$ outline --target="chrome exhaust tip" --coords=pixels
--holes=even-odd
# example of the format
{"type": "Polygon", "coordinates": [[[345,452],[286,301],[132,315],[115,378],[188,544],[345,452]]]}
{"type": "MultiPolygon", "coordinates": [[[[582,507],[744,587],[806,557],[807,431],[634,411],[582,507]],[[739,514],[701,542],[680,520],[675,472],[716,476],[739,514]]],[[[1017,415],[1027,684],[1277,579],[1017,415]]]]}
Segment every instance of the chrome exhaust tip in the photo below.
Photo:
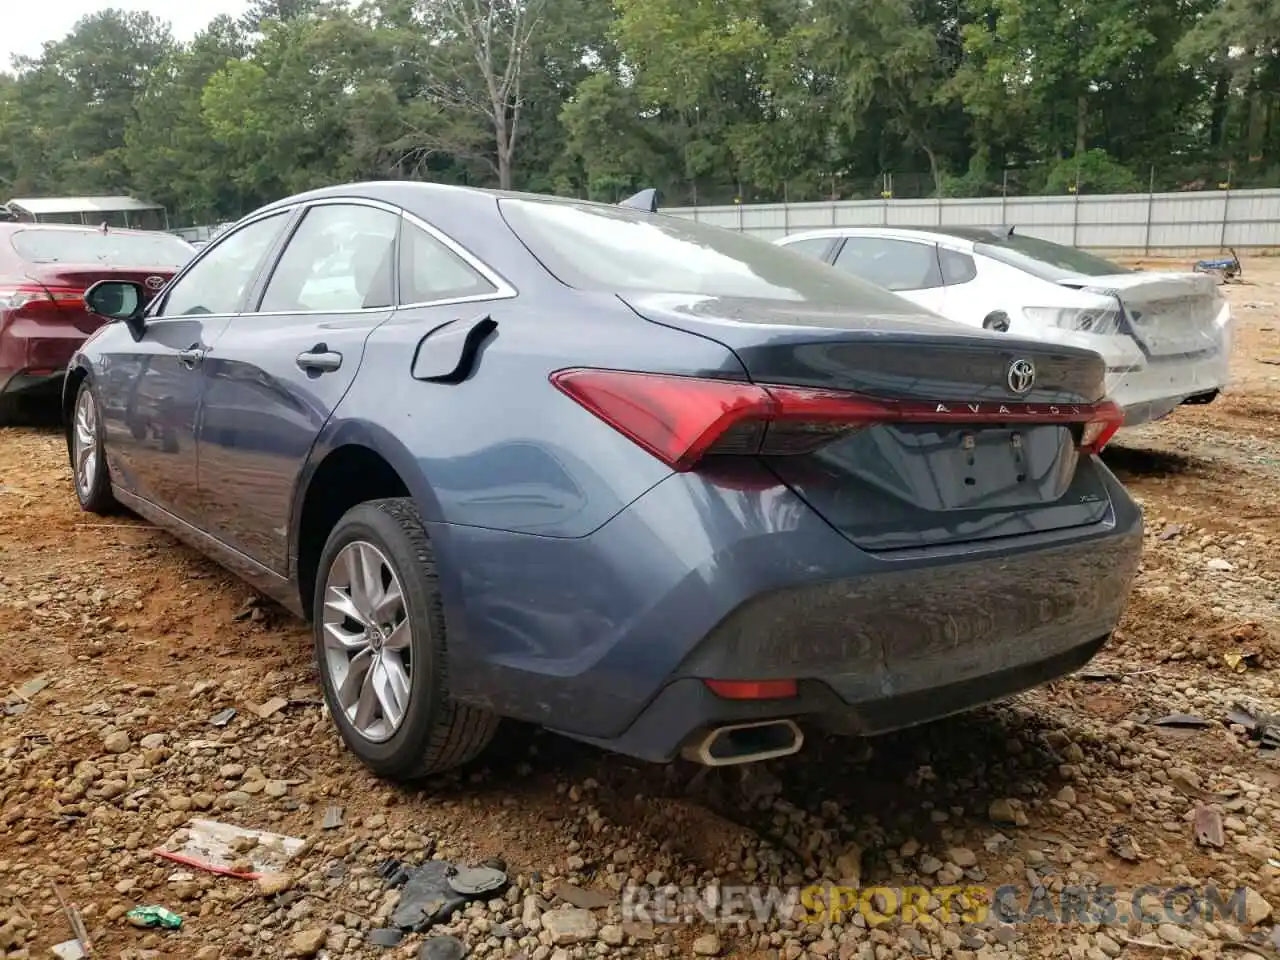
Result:
{"type": "Polygon", "coordinates": [[[800,750],[804,741],[803,733],[794,721],[787,719],[721,726],[707,732],[683,748],[682,754],[686,759],[708,766],[724,766],[762,761],[792,755],[800,750]]]}

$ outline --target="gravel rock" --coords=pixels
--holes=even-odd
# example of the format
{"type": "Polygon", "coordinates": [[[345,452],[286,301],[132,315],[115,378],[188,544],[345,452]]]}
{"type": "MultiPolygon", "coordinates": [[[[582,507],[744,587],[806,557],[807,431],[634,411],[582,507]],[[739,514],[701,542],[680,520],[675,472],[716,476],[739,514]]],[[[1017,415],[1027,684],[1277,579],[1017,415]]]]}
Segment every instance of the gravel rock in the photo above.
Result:
{"type": "Polygon", "coordinates": [[[543,929],[549,934],[553,945],[559,946],[570,945],[593,939],[597,934],[598,924],[591,911],[578,908],[567,908],[545,912],[541,917],[543,929]]]}
{"type": "Polygon", "coordinates": [[[329,932],[324,928],[313,928],[303,930],[296,933],[290,938],[289,949],[292,956],[303,958],[315,957],[324,946],[329,932]]]}
{"type": "Polygon", "coordinates": [[[721,941],[719,936],[713,933],[700,936],[694,939],[692,946],[693,953],[698,956],[718,956],[723,949],[721,941]]]}

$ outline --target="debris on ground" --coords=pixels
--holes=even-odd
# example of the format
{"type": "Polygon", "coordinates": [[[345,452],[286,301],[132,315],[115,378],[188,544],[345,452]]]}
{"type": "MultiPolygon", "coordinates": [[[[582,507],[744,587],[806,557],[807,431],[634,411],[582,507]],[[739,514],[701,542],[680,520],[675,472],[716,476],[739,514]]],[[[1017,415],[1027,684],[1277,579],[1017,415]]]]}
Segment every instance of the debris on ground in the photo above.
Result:
{"type": "Polygon", "coordinates": [[[136,927],[147,929],[159,928],[170,930],[177,930],[181,928],[183,921],[181,916],[161,906],[138,906],[128,911],[125,916],[129,923],[136,927]]]}
{"type": "Polygon", "coordinates": [[[421,932],[435,924],[445,922],[459,909],[472,900],[482,897],[487,899],[501,893],[510,882],[505,872],[491,867],[460,867],[446,860],[430,860],[419,865],[402,869],[394,875],[404,877],[400,898],[390,918],[392,925],[402,930],[421,932]]]}
{"type": "Polygon", "coordinates": [[[1194,812],[1193,827],[1196,842],[1203,846],[1223,847],[1225,843],[1222,812],[1214,808],[1202,805],[1196,808],[1194,812]]]}
{"type": "Polygon", "coordinates": [[[51,948],[54,955],[60,960],[84,960],[89,956],[85,951],[82,941],[77,938],[56,944],[51,948]]]}
{"type": "Polygon", "coordinates": [[[247,880],[258,880],[268,874],[283,874],[289,861],[304,845],[303,839],[202,819],[193,819],[169,836],[161,847],[152,851],[156,856],[212,873],[225,875],[247,880]]]}
{"type": "Polygon", "coordinates": [[[1127,861],[1136,862],[1142,859],[1142,851],[1126,826],[1118,824],[1108,832],[1106,839],[1108,849],[1118,857],[1127,861]]]}
{"type": "Polygon", "coordinates": [[[1280,749],[1280,716],[1267,713],[1238,702],[1232,706],[1226,716],[1227,722],[1231,725],[1241,727],[1249,738],[1257,741],[1263,749],[1280,749]]]}

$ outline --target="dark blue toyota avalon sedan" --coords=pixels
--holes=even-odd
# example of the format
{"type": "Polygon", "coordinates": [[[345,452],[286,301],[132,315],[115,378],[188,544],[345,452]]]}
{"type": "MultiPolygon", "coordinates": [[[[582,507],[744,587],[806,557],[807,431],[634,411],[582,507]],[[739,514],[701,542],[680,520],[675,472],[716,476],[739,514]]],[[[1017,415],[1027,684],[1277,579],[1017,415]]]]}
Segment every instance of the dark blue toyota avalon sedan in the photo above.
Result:
{"type": "Polygon", "coordinates": [[[173,532],[314,624],[315,656],[329,708],[348,747],[380,775],[407,779],[466,762],[482,750],[506,716],[644,759],[729,764],[795,753],[808,731],[871,735],[956,713],[1064,675],[1086,663],[1106,641],[1122,612],[1141,552],[1141,512],[1096,455],[1120,424],[1098,354],[958,326],[794,251],[649,209],[400,181],[337,186],[272,203],[219,236],[157,293],[125,280],[103,280],[85,294],[89,308],[109,320],[71,360],[64,387],[68,448],[80,504],[97,513],[122,505],[173,532]]]}

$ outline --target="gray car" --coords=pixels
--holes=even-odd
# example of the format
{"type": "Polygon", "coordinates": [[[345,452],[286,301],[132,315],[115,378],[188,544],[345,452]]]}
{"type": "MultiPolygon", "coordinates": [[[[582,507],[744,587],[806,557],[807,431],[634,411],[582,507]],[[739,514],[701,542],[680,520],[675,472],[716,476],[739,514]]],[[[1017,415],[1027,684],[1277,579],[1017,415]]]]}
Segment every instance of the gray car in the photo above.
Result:
{"type": "Polygon", "coordinates": [[[507,716],[653,761],[685,755],[707,764],[737,763],[796,752],[807,729],[872,734],[945,716],[1058,677],[1086,663],[1106,641],[1122,612],[1141,553],[1141,513],[1097,455],[1121,419],[1103,395],[1104,363],[1096,353],[959,327],[843,272],[759,240],[640,209],[420,183],[369,183],[330,188],[272,203],[216,238],[147,307],[129,282],[103,282],[85,295],[90,307],[114,319],[73,357],[63,391],[76,493],[86,510],[126,506],[184,538],[314,624],[315,658],[332,715],[347,744],[370,768],[390,777],[413,777],[473,758],[507,716]]]}

